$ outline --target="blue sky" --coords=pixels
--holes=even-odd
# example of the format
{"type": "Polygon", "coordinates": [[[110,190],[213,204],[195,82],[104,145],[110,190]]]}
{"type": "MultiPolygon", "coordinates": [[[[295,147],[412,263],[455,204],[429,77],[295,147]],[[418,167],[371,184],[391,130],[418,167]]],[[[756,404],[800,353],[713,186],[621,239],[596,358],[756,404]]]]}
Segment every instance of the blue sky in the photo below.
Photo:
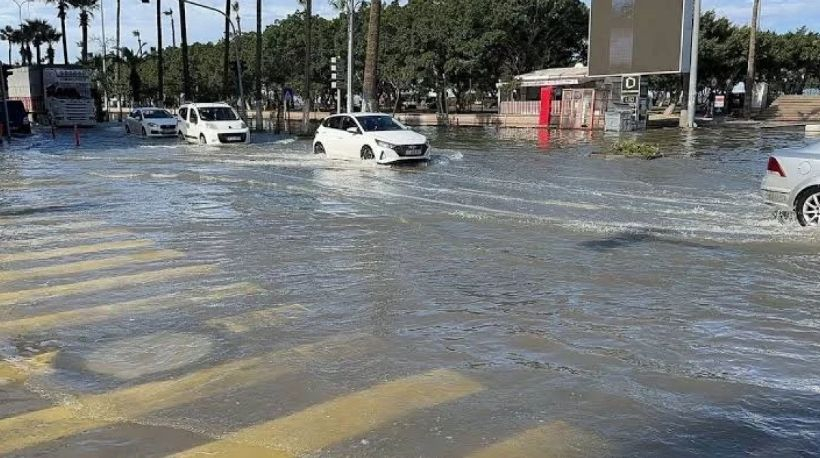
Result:
{"type": "MultiPolygon", "coordinates": [[[[763,0],[762,15],[762,28],[783,31],[793,29],[804,25],[817,29],[820,25],[820,0],[763,0]]],[[[142,4],[140,0],[122,0],[122,37],[124,46],[136,47],[136,40],[131,31],[140,30],[143,41],[155,44],[155,0],[150,0],[152,4],[142,4]]],[[[189,26],[189,41],[213,41],[219,38],[223,25],[219,16],[211,12],[190,7],[186,9],[189,26]]],[[[750,20],[752,0],[703,0],[704,10],[714,9],[737,23],[747,24],[750,20]]],[[[267,24],[299,9],[298,0],[264,0],[263,24],[267,24]]],[[[46,5],[40,0],[36,0],[23,6],[22,10],[23,18],[45,18],[58,28],[54,5],[46,5]]],[[[10,0],[0,0],[0,27],[18,23],[18,7],[10,0]]],[[[68,19],[69,53],[75,56],[80,52],[74,44],[80,40],[80,32],[77,26],[77,12],[71,12],[68,19]]],[[[255,27],[255,0],[240,0],[243,29],[248,30],[255,27]]],[[[116,0],[104,0],[106,35],[110,39],[115,36],[115,10],[116,0]]],[[[94,53],[100,46],[102,15],[98,10],[94,17],[90,34],[97,41],[89,46],[94,53]]],[[[326,0],[314,0],[314,8],[320,14],[327,16],[335,14],[326,0]]],[[[173,8],[176,13],[178,0],[162,0],[163,9],[173,8]]],[[[165,17],[163,36],[170,43],[170,24],[165,17]]],[[[224,7],[224,0],[199,0],[206,4],[224,7]]],[[[4,41],[0,46],[0,55],[5,60],[8,55],[8,46],[4,41]]],[[[58,49],[57,55],[59,61],[61,53],[58,49]]],[[[15,49],[12,54],[17,58],[15,49]]]]}

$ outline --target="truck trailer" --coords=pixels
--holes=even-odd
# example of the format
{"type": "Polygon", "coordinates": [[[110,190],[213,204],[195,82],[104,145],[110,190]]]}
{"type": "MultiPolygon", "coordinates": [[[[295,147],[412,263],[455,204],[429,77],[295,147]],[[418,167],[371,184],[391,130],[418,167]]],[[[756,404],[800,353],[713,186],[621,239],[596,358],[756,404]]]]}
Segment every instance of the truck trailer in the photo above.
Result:
{"type": "Polygon", "coordinates": [[[22,101],[34,122],[62,127],[78,126],[91,127],[96,125],[96,110],[91,91],[91,71],[78,66],[64,65],[36,65],[32,66],[13,68],[8,78],[9,99],[22,101]]]}

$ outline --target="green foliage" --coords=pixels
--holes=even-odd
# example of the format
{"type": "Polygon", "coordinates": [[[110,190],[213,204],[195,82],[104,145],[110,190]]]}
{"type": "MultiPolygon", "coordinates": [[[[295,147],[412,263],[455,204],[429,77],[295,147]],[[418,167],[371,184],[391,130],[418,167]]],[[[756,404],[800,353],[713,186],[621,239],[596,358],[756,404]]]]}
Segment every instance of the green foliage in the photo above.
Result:
{"type": "Polygon", "coordinates": [[[635,140],[620,140],[612,147],[612,154],[628,157],[635,157],[650,160],[662,157],[660,150],[657,146],[639,142],[635,140]]]}

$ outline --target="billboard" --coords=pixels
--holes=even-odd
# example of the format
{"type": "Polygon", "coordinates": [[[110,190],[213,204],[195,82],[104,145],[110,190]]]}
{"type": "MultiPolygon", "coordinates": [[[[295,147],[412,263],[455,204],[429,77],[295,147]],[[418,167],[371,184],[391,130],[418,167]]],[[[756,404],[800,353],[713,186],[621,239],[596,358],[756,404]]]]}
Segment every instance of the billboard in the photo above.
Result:
{"type": "Polygon", "coordinates": [[[591,0],[589,40],[589,76],[602,76],[679,73],[689,72],[692,34],[693,0],[591,0]]]}

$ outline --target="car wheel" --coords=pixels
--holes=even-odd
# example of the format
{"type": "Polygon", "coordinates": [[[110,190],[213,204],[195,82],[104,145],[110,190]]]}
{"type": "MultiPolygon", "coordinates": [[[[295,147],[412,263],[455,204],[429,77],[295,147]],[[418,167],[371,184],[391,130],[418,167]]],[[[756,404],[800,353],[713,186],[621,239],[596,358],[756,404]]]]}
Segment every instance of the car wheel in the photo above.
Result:
{"type": "Polygon", "coordinates": [[[178,138],[182,141],[186,141],[186,139],[184,135],[181,131],[178,131],[178,138]]]}
{"type": "Polygon", "coordinates": [[[371,160],[375,159],[375,156],[372,150],[369,146],[366,145],[362,148],[361,153],[361,159],[364,160],[371,160]]]}
{"type": "Polygon", "coordinates": [[[199,144],[202,145],[207,145],[207,142],[205,137],[204,134],[201,134],[199,138],[199,144]]]}
{"type": "Polygon", "coordinates": [[[316,143],[314,146],[314,154],[319,155],[325,155],[326,153],[324,146],[320,143],[316,143]]]}
{"type": "Polygon", "coordinates": [[[820,188],[815,187],[804,191],[798,198],[796,204],[796,212],[799,223],[803,226],[820,226],[820,188]]]}

